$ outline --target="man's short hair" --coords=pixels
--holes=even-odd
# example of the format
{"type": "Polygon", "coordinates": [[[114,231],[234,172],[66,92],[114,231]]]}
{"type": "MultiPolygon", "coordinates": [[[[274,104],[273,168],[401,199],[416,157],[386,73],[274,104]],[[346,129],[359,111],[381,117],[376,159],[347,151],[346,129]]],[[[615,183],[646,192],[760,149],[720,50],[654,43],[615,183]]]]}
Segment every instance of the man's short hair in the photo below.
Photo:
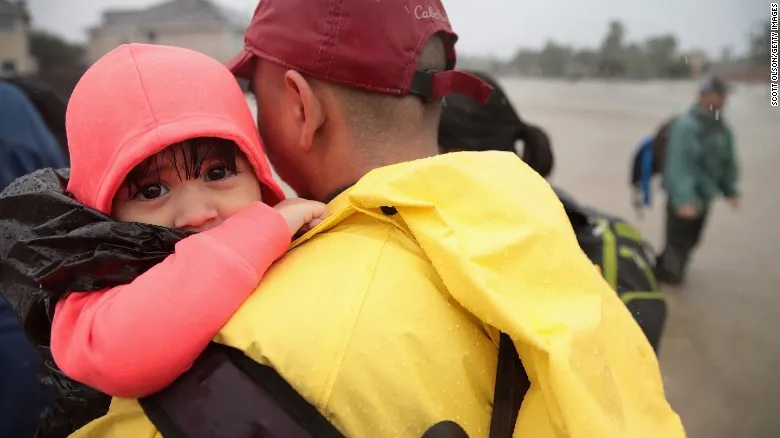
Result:
{"type": "MultiPolygon", "coordinates": [[[[432,129],[436,129],[441,107],[441,100],[425,101],[415,95],[397,96],[370,92],[358,89],[334,85],[333,88],[343,106],[345,116],[351,123],[358,134],[364,134],[374,137],[402,124],[410,127],[431,125],[432,129]]],[[[442,38],[434,35],[422,49],[416,66],[417,70],[424,70],[443,71],[447,69],[447,60],[445,44],[442,38]]]]}

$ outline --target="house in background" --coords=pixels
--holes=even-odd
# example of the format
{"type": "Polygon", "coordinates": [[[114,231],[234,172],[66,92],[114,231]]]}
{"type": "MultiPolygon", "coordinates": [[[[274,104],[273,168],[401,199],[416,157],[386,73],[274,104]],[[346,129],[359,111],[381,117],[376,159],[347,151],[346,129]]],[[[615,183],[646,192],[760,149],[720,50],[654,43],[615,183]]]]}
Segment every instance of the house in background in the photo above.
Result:
{"type": "Polygon", "coordinates": [[[243,47],[243,34],[249,23],[250,18],[210,0],[171,0],[145,9],[106,10],[103,14],[101,24],[88,30],[87,55],[88,61],[92,63],[119,45],[126,43],[149,43],[183,47],[198,51],[223,62],[239,52],[243,47]]]}
{"type": "Polygon", "coordinates": [[[30,16],[28,12],[26,2],[22,0],[0,0],[0,76],[13,75],[31,75],[37,72],[37,62],[31,55],[29,48],[28,35],[30,28],[30,16]]]}

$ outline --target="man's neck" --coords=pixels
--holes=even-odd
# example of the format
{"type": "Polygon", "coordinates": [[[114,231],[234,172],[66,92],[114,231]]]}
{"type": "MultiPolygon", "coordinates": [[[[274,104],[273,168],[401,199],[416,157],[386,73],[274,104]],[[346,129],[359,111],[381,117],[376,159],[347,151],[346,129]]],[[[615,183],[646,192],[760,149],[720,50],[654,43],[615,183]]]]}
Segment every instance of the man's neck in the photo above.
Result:
{"type": "Polygon", "coordinates": [[[330,160],[323,160],[322,166],[319,171],[317,181],[314,182],[312,193],[317,200],[328,201],[337,194],[358,182],[361,178],[374,169],[410,161],[431,157],[438,154],[438,148],[435,144],[430,147],[420,144],[405,144],[400,148],[397,142],[395,146],[391,145],[372,145],[372,150],[364,152],[356,152],[347,157],[334,157],[330,160]],[[378,151],[393,151],[389,153],[382,153],[378,151]]]}

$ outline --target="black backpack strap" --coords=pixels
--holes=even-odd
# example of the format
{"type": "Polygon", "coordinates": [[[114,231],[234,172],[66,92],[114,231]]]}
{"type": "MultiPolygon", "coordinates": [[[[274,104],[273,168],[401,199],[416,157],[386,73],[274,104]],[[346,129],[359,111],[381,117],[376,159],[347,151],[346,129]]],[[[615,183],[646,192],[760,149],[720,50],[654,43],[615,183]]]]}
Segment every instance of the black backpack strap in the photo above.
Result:
{"type": "Polygon", "coordinates": [[[512,339],[504,333],[500,335],[499,350],[493,408],[489,438],[512,438],[522,400],[530,387],[530,383],[512,339]]]}
{"type": "MultiPolygon", "coordinates": [[[[341,438],[342,434],[273,369],[253,361],[238,350],[218,344],[212,343],[196,361],[191,369],[163,391],[139,400],[140,405],[164,438],[210,438],[214,436],[246,437],[341,438]]],[[[511,438],[522,401],[531,386],[511,338],[502,332],[500,340],[490,438],[511,438]]],[[[451,430],[444,436],[460,436],[451,430]]]]}
{"type": "Polygon", "coordinates": [[[165,438],[202,438],[220,436],[240,438],[248,437],[331,438],[342,438],[342,434],[295,390],[273,369],[255,362],[236,349],[218,344],[212,343],[196,361],[191,369],[167,388],[139,401],[146,414],[165,438]]]}

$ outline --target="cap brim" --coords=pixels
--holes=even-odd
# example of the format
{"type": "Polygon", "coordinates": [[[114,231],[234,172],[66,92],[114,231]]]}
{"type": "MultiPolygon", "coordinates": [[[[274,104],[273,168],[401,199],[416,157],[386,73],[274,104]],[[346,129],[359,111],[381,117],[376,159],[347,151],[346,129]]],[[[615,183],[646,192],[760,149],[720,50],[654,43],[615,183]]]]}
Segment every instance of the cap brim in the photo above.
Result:
{"type": "Polygon", "coordinates": [[[250,80],[253,72],[253,61],[255,56],[245,48],[241,52],[230,59],[225,65],[236,77],[248,80],[250,80]]]}

